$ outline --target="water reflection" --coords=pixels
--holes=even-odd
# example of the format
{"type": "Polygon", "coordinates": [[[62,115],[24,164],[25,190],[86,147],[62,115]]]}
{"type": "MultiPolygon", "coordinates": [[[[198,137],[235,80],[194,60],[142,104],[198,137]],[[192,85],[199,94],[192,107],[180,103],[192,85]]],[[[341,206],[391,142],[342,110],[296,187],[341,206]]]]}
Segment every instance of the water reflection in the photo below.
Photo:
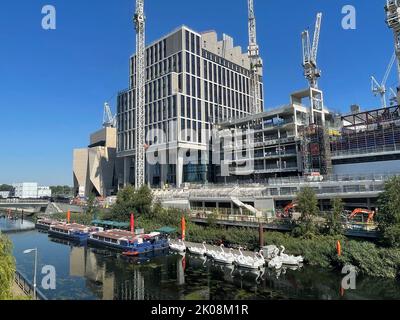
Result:
{"type": "Polygon", "coordinates": [[[14,219],[9,219],[5,216],[1,216],[0,219],[0,231],[7,232],[17,231],[24,230],[28,230],[34,228],[34,223],[28,220],[14,219]]]}
{"type": "Polygon", "coordinates": [[[116,300],[143,300],[196,299],[213,300],[236,299],[400,299],[400,288],[397,281],[366,278],[357,280],[357,291],[346,291],[343,298],[340,293],[341,274],[331,272],[306,266],[300,270],[283,269],[278,272],[268,269],[256,272],[236,269],[231,266],[220,265],[203,258],[166,252],[140,257],[130,258],[124,257],[117,252],[95,247],[78,246],[68,241],[49,238],[46,234],[35,231],[21,234],[13,234],[14,250],[17,261],[18,269],[31,276],[32,262],[20,253],[25,249],[33,245],[39,248],[39,266],[47,264],[54,265],[57,271],[57,290],[44,293],[51,299],[93,299],[116,300]]]}

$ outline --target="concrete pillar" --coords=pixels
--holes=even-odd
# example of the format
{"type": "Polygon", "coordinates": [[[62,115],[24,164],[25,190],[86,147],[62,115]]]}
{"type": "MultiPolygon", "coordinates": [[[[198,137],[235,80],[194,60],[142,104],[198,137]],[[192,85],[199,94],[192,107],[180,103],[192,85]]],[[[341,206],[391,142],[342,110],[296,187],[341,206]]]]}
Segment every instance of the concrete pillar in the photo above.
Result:
{"type": "Polygon", "coordinates": [[[123,181],[124,187],[128,185],[129,181],[130,162],[130,158],[128,157],[124,157],[124,164],[123,177],[123,181]]]}
{"type": "Polygon", "coordinates": [[[369,198],[367,198],[367,204],[368,210],[371,210],[371,199],[369,198]]]}
{"type": "Polygon", "coordinates": [[[181,154],[180,153],[178,149],[177,153],[176,170],[176,184],[177,188],[180,188],[183,182],[183,155],[181,154]]]}

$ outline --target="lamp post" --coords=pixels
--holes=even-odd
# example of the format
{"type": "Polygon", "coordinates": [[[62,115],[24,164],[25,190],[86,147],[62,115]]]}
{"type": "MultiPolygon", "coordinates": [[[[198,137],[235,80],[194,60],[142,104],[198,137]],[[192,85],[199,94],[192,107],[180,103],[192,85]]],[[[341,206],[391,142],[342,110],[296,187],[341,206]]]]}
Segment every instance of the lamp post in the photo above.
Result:
{"type": "Polygon", "coordinates": [[[30,249],[26,250],[22,253],[27,254],[34,252],[35,252],[34,267],[34,275],[33,284],[34,290],[33,297],[35,301],[36,299],[36,289],[37,285],[36,281],[37,275],[37,252],[38,252],[37,248],[33,248],[35,249],[30,249]]]}

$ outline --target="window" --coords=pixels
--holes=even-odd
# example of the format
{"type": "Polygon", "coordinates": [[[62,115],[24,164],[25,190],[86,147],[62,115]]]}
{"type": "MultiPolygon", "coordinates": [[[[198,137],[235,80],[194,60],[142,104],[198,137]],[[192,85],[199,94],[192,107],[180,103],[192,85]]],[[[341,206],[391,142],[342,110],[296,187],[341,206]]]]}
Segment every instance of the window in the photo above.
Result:
{"type": "Polygon", "coordinates": [[[196,54],[199,55],[200,55],[200,37],[196,36],[196,54]]]}
{"type": "Polygon", "coordinates": [[[186,30],[185,34],[186,46],[186,50],[188,50],[189,52],[190,48],[189,47],[190,35],[189,31],[186,30]]]}
{"type": "Polygon", "coordinates": [[[186,94],[189,95],[190,95],[190,75],[187,74],[186,77],[186,94]]]}
{"type": "Polygon", "coordinates": [[[195,53],[195,36],[192,32],[191,35],[191,49],[190,51],[194,53],[195,53]]]}

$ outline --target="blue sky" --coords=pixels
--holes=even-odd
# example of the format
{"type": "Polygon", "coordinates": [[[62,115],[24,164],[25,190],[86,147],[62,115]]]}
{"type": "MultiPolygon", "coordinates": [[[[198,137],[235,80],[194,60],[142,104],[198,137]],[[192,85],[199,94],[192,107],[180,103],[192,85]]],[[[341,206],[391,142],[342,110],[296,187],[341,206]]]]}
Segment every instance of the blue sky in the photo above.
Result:
{"type": "MultiPolygon", "coordinates": [[[[135,35],[132,20],[135,0],[11,0],[2,0],[0,6],[0,139],[1,143],[0,160],[0,183],[9,183],[21,181],[36,181],[42,184],[72,184],[72,148],[87,146],[89,134],[101,127],[103,102],[109,100],[115,110],[115,97],[118,91],[128,87],[128,57],[135,49],[135,35]],[[41,8],[47,4],[55,5],[57,12],[57,30],[46,31],[41,28],[41,8]]],[[[371,95],[369,78],[372,73],[381,80],[394,48],[392,32],[385,25],[384,0],[325,0],[289,0],[285,1],[265,0],[255,0],[259,44],[264,62],[265,101],[266,109],[289,102],[289,93],[307,86],[302,74],[300,32],[309,26],[313,30],[316,12],[324,12],[319,55],[319,63],[323,73],[320,84],[325,93],[325,102],[331,109],[346,112],[351,104],[358,103],[365,109],[379,106],[379,99],[371,95]],[[342,7],[347,4],[355,5],[357,12],[357,30],[345,30],[341,28],[342,7]]],[[[146,4],[147,26],[147,43],[155,40],[183,23],[198,31],[213,30],[231,35],[237,44],[247,49],[247,0],[148,0],[146,4]]],[[[388,86],[397,83],[394,69],[388,81],[388,86]]]]}

